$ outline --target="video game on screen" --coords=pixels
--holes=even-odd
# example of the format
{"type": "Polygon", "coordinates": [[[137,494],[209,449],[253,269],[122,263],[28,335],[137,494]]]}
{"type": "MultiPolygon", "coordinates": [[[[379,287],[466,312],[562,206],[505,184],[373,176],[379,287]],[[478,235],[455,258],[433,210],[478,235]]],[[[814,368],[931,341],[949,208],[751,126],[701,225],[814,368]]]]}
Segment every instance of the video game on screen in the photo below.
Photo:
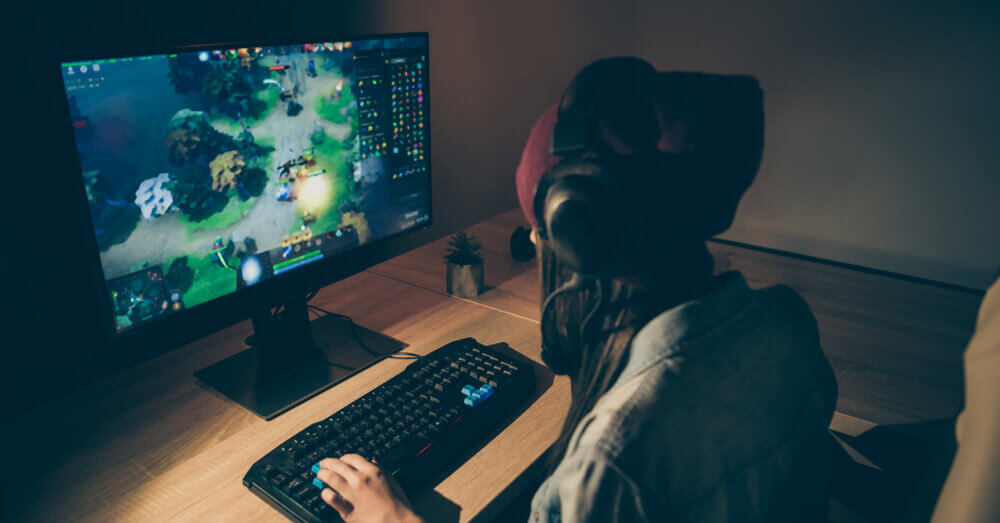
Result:
{"type": "Polygon", "coordinates": [[[426,38],[413,37],[225,49],[61,63],[82,173],[102,267],[119,331],[216,299],[242,288],[427,222],[430,214],[426,38]]]}

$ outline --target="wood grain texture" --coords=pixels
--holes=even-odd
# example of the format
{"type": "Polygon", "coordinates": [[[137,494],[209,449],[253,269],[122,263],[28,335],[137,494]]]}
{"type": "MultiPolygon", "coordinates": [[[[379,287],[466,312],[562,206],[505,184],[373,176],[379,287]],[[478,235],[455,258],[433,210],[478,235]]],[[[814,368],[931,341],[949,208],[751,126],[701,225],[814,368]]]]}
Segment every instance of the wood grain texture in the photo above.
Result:
{"type": "Polygon", "coordinates": [[[716,271],[738,269],[755,288],[778,284],[789,285],[805,298],[817,320],[823,348],[836,373],[840,389],[838,411],[881,424],[905,424],[952,417],[960,410],[963,399],[961,355],[972,333],[981,296],[972,293],[719,243],[710,242],[709,246],[716,261],[716,271]]]}
{"type": "MultiPolygon", "coordinates": [[[[465,231],[479,239],[483,244],[484,274],[487,291],[468,301],[521,317],[538,321],[539,309],[540,281],[535,261],[519,262],[510,257],[509,238],[517,226],[528,225],[521,212],[516,209],[498,215],[479,224],[468,227],[465,231]]],[[[449,237],[444,237],[371,268],[372,272],[410,283],[438,293],[446,294],[446,276],[443,258],[449,237]]]]}
{"type": "MultiPolygon", "coordinates": [[[[247,321],[145,363],[80,392],[35,410],[21,425],[24,444],[47,449],[46,466],[35,466],[22,491],[13,496],[19,504],[8,507],[12,520],[47,521],[282,521],[282,517],[242,486],[241,479],[254,461],[307,425],[333,413],[402,370],[407,360],[385,360],[267,423],[195,383],[191,372],[243,349],[242,340],[250,331],[247,321]]],[[[409,343],[408,351],[425,353],[454,339],[471,336],[486,344],[504,342],[535,361],[540,361],[537,324],[366,272],[325,288],[314,301],[319,306],[353,315],[360,324],[409,343]]],[[[494,504],[547,449],[556,437],[568,404],[568,381],[539,374],[544,391],[523,414],[466,463],[435,487],[435,493],[414,500],[418,510],[436,520],[437,510],[448,519],[465,521],[493,510],[494,504]]]]}

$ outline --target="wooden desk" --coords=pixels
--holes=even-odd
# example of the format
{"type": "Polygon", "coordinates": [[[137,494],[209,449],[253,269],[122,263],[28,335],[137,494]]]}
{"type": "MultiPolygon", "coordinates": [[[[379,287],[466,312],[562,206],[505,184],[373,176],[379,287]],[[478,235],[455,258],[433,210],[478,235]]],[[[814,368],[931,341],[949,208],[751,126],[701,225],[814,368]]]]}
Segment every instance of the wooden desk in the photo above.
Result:
{"type": "MultiPolygon", "coordinates": [[[[535,260],[524,262],[515,261],[510,255],[509,241],[514,228],[528,225],[520,210],[515,209],[498,215],[481,223],[468,227],[465,231],[481,240],[483,246],[484,272],[487,291],[477,297],[463,300],[537,323],[540,315],[540,278],[535,260]]],[[[406,282],[446,296],[446,275],[442,259],[449,237],[444,237],[371,268],[370,272],[406,282]]]]}
{"type": "MultiPolygon", "coordinates": [[[[22,425],[32,448],[45,450],[47,467],[30,470],[22,491],[11,497],[18,505],[7,507],[11,521],[280,521],[284,518],[247,490],[240,481],[253,462],[305,426],[336,411],[402,370],[407,360],[385,360],[269,422],[196,385],[191,372],[243,349],[242,340],[251,330],[247,321],[147,362],[63,399],[36,409],[22,425]]],[[[322,307],[350,314],[361,324],[408,343],[410,352],[425,353],[456,338],[471,336],[485,343],[507,342],[512,348],[539,362],[539,331],[533,322],[372,273],[363,273],[325,288],[313,302],[322,307]]],[[[524,474],[555,440],[568,405],[568,380],[539,376],[544,391],[525,412],[476,455],[434,488],[436,493],[415,500],[417,511],[435,521],[467,521],[477,517],[487,520],[523,489],[524,474]]]]}

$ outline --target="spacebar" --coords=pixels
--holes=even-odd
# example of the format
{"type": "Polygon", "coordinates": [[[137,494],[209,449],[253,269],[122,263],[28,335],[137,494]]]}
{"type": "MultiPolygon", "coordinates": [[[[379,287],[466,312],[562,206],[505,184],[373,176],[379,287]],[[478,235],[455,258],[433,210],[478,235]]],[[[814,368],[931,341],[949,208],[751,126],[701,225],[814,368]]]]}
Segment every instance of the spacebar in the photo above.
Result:
{"type": "Polygon", "coordinates": [[[378,464],[387,472],[393,475],[410,459],[423,452],[431,443],[429,439],[417,436],[412,436],[395,448],[390,451],[382,458],[378,460],[378,464]]]}

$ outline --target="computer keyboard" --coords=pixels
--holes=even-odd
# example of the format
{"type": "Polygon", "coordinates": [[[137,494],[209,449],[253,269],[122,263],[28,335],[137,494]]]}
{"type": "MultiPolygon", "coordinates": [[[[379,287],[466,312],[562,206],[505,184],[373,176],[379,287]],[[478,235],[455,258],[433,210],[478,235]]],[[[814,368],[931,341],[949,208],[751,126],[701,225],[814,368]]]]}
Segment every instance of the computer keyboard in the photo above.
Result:
{"type": "Polygon", "coordinates": [[[485,438],[510,421],[535,390],[535,379],[532,365],[466,338],[448,344],[412,363],[401,373],[339,411],[307,427],[256,462],[244,477],[243,484],[269,504],[293,520],[306,522],[339,521],[337,513],[320,499],[320,484],[315,481],[315,465],[324,458],[356,453],[376,463],[406,488],[428,480],[485,442],[485,438]]]}

